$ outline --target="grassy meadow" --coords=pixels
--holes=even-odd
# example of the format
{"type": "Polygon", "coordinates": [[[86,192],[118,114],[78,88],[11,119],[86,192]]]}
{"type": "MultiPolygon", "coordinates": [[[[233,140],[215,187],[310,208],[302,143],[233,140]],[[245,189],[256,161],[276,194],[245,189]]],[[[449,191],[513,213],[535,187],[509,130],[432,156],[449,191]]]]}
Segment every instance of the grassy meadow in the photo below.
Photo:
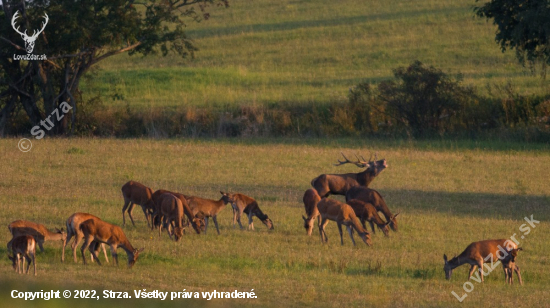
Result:
{"type": "Polygon", "coordinates": [[[17,149],[17,139],[0,139],[3,162],[0,177],[0,226],[0,242],[5,243],[11,238],[6,227],[12,220],[25,219],[45,224],[48,228],[61,227],[71,214],[78,211],[89,212],[117,225],[122,225],[121,211],[123,203],[120,187],[131,178],[155,189],[162,188],[213,199],[220,197],[219,190],[244,193],[257,199],[261,208],[274,221],[275,230],[269,231],[256,219],[254,232],[232,228],[230,207],[219,214],[221,236],[217,235],[212,223],[207,236],[188,233],[176,244],[167,235],[149,231],[140,208],[134,210],[136,227],[127,224],[123,229],[134,246],[145,248],[136,265],[128,271],[124,250],[119,250],[120,266],[90,264],[74,263],[68,248],[65,263],[61,263],[61,243],[46,242],[44,253],[37,252],[38,276],[19,276],[11,269],[4,244],[0,245],[0,296],[7,306],[58,307],[73,304],[86,307],[104,305],[106,300],[57,300],[28,302],[10,299],[10,290],[26,291],[90,289],[124,291],[133,297],[133,290],[188,291],[254,291],[258,298],[245,300],[114,300],[112,304],[128,306],[141,305],[167,307],[187,305],[234,306],[276,306],[459,307],[463,306],[534,307],[547,305],[550,299],[549,194],[550,153],[547,145],[452,142],[408,142],[361,140],[240,140],[50,139],[36,140],[31,151],[24,154],[17,149]],[[332,166],[341,152],[367,156],[374,151],[387,159],[389,166],[372,184],[385,198],[392,212],[401,211],[398,230],[386,238],[379,232],[372,236],[373,247],[366,247],[356,235],[357,246],[353,247],[348,236],[340,246],[336,224],[332,222],[327,226],[328,244],[321,244],[317,231],[310,238],[305,234],[301,217],[304,211],[301,199],[312,178],[322,173],[358,172],[355,166],[332,166]],[[461,305],[451,292],[462,295],[469,267],[465,265],[454,270],[451,282],[444,279],[442,254],[457,255],[471,242],[491,238],[508,238],[515,234],[524,249],[518,260],[525,285],[506,285],[500,266],[482,284],[472,281],[474,288],[461,305]],[[525,216],[541,221],[529,234],[519,231],[525,216]]]}
{"type": "Polygon", "coordinates": [[[100,63],[98,70],[91,74],[94,81],[84,81],[82,87],[85,97],[102,95],[109,105],[145,108],[199,106],[248,106],[283,103],[325,103],[345,100],[350,87],[365,81],[373,83],[393,78],[392,69],[408,65],[417,60],[440,69],[451,75],[463,74],[465,84],[477,87],[481,93],[500,96],[502,86],[510,82],[515,90],[524,95],[548,93],[548,84],[516,62],[514,51],[502,52],[494,40],[496,28],[491,23],[473,16],[474,0],[429,0],[407,1],[391,0],[345,1],[244,0],[231,2],[229,9],[210,7],[211,19],[200,23],[188,22],[187,33],[199,49],[194,59],[182,59],[176,56],[129,56],[123,53],[100,63]]]}

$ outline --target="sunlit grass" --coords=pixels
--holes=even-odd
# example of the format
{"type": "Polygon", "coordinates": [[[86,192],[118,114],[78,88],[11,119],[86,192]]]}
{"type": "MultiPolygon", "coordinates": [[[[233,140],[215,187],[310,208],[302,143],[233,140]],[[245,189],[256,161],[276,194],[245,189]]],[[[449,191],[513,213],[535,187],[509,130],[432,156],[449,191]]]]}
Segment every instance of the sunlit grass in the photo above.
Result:
{"type": "MultiPolygon", "coordinates": [[[[474,283],[475,289],[464,301],[469,306],[501,305],[505,307],[529,307],[543,305],[549,297],[548,221],[550,156],[547,149],[539,145],[436,142],[400,143],[395,141],[349,140],[180,140],[45,139],[35,142],[30,153],[18,151],[16,138],[0,140],[0,147],[5,163],[0,174],[0,226],[21,218],[43,223],[50,228],[61,227],[70,214],[79,211],[89,212],[115,224],[122,224],[121,210],[123,203],[120,188],[128,179],[139,181],[155,189],[163,188],[214,199],[219,198],[219,190],[241,192],[258,199],[261,209],[274,221],[275,230],[269,231],[255,219],[256,232],[235,230],[231,223],[231,208],[226,208],[220,214],[220,237],[210,230],[206,237],[188,233],[179,243],[171,242],[164,232],[158,240],[158,233],[149,231],[140,209],[133,210],[137,226],[127,225],[124,229],[132,245],[146,248],[133,270],[127,270],[125,254],[119,249],[120,267],[74,264],[67,248],[65,264],[61,264],[60,243],[47,243],[45,253],[38,253],[38,277],[22,277],[13,273],[6,257],[0,260],[1,298],[9,298],[9,290],[84,289],[132,291],[139,289],[170,291],[255,290],[258,300],[220,301],[225,304],[267,306],[433,306],[460,306],[450,291],[461,294],[468,270],[466,266],[456,269],[451,282],[444,280],[442,255],[460,253],[470,242],[490,238],[506,238],[518,233],[525,216],[532,216],[542,222],[521,240],[522,252],[518,261],[526,285],[506,286],[500,267],[487,277],[483,285],[474,283]],[[349,236],[344,238],[344,246],[340,245],[336,225],[330,222],[327,228],[329,243],[322,246],[317,232],[308,238],[302,226],[303,206],[300,201],[312,178],[322,173],[356,172],[353,166],[334,167],[340,151],[368,156],[372,151],[388,160],[389,167],[373,183],[373,187],[381,192],[393,211],[401,210],[400,231],[386,238],[380,233],[373,235],[373,246],[352,246],[349,236]]],[[[0,232],[0,243],[9,241],[8,229],[0,232]]],[[[68,302],[61,300],[49,302],[53,306],[65,306],[68,302]]],[[[125,305],[160,302],[139,300],[125,305]]],[[[171,306],[185,304],[181,301],[167,303],[171,306]]],[[[0,253],[6,254],[2,244],[0,253]]],[[[9,304],[22,303],[9,300],[9,304]]]]}
{"type": "Polygon", "coordinates": [[[494,41],[495,27],[489,22],[473,17],[472,9],[475,4],[473,0],[447,1],[424,0],[418,1],[271,1],[234,1],[229,9],[213,8],[210,20],[198,24],[189,22],[187,29],[189,35],[200,49],[195,59],[181,59],[173,55],[144,57],[121,55],[110,58],[102,63],[96,82],[82,84],[86,95],[93,96],[101,93],[109,104],[143,107],[194,105],[192,106],[234,106],[283,102],[301,103],[313,101],[323,103],[345,100],[349,88],[360,82],[378,82],[392,77],[392,69],[410,64],[415,60],[434,66],[452,75],[462,74],[465,84],[477,87],[481,93],[487,93],[487,87],[512,83],[520,93],[527,95],[548,93],[548,84],[517,63],[513,52],[502,53],[494,41]],[[109,100],[117,94],[117,100],[109,100]]]}

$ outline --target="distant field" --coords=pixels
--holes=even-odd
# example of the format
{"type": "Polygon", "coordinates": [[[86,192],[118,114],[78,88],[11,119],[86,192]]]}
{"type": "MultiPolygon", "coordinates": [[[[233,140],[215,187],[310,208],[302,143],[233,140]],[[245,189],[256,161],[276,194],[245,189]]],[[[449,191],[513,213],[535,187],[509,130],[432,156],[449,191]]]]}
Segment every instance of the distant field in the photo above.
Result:
{"type": "MultiPolygon", "coordinates": [[[[297,104],[307,102],[322,103],[345,100],[349,88],[363,81],[376,82],[393,77],[392,69],[411,64],[415,59],[434,66],[452,75],[463,74],[465,84],[477,86],[482,93],[489,93],[488,86],[503,85],[510,81],[521,94],[546,94],[549,86],[517,63],[513,51],[502,54],[494,40],[495,28],[491,23],[473,17],[474,0],[432,0],[402,1],[394,0],[342,1],[246,0],[230,2],[231,8],[211,8],[211,19],[200,24],[189,22],[188,34],[200,49],[194,59],[181,59],[172,55],[166,57],[156,56],[145,57],[121,55],[102,62],[94,83],[84,82],[82,87],[87,98],[101,93],[109,104],[135,107],[222,106],[259,105],[287,102],[297,104]]],[[[492,89],[498,95],[501,91],[492,89]]]]}
{"type": "MultiPolygon", "coordinates": [[[[550,299],[549,196],[550,155],[547,146],[519,144],[489,144],[438,142],[406,143],[363,140],[294,140],[180,140],[46,139],[35,141],[31,152],[23,153],[17,150],[17,139],[2,139],[0,145],[4,163],[0,175],[0,246],[0,297],[6,306],[53,307],[105,305],[105,301],[71,301],[60,300],[27,302],[11,300],[10,290],[28,291],[88,289],[126,291],[133,295],[133,290],[188,291],[255,291],[258,300],[200,301],[192,305],[306,306],[441,307],[545,307],[550,299]],[[141,209],[135,208],[136,228],[128,224],[124,229],[134,247],[146,247],[132,271],[126,268],[125,253],[119,249],[120,266],[74,263],[67,249],[65,265],[60,262],[60,243],[47,243],[45,253],[38,253],[38,277],[15,275],[7,261],[5,243],[9,240],[8,223],[19,218],[42,223],[51,229],[62,226],[67,217],[78,210],[93,213],[114,224],[122,224],[121,210],[123,203],[120,187],[131,178],[155,189],[162,188],[210,198],[219,198],[219,190],[245,193],[255,198],[274,222],[275,230],[269,231],[257,220],[255,232],[235,229],[231,226],[231,208],[226,208],[220,213],[221,235],[216,235],[213,227],[206,236],[187,233],[178,244],[147,230],[141,209]],[[322,245],[317,232],[308,238],[302,226],[303,206],[300,201],[312,178],[322,173],[356,172],[358,168],[351,166],[332,167],[341,152],[367,156],[374,151],[388,160],[389,167],[371,185],[384,195],[392,211],[401,210],[398,230],[386,238],[380,233],[374,234],[372,248],[360,243],[354,248],[348,236],[340,246],[336,224],[331,222],[327,228],[329,243],[322,245]],[[518,261],[525,284],[507,286],[500,266],[480,284],[472,281],[475,288],[461,304],[451,294],[452,290],[462,296],[468,270],[466,265],[456,269],[450,282],[444,279],[442,255],[459,253],[472,241],[524,234],[518,230],[530,215],[542,222],[521,240],[522,251],[518,261]]],[[[144,300],[118,300],[110,304],[130,306],[180,306],[191,303],[185,301],[167,302],[144,300]]]]}

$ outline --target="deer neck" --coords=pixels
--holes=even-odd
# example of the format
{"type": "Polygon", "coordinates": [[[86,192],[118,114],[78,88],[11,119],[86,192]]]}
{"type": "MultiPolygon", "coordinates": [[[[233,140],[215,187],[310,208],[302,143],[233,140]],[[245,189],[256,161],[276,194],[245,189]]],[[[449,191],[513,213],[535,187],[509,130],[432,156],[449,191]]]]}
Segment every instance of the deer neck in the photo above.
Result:
{"type": "Polygon", "coordinates": [[[362,172],[356,174],[356,179],[357,181],[361,186],[368,187],[370,184],[374,179],[376,175],[374,173],[370,168],[368,168],[362,172]]]}
{"type": "Polygon", "coordinates": [[[451,269],[453,269],[462,265],[466,263],[468,263],[468,258],[463,257],[459,256],[458,257],[454,257],[454,258],[448,261],[448,263],[451,267],[451,269]]]}
{"type": "Polygon", "coordinates": [[[48,230],[46,230],[45,239],[48,240],[64,240],[64,234],[56,232],[52,232],[48,230]]]}

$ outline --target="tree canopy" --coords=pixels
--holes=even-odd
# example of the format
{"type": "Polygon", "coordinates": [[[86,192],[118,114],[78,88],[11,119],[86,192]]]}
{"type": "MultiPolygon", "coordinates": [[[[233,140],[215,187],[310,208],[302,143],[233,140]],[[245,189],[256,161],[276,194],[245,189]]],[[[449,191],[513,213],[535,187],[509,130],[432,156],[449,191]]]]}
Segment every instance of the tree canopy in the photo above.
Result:
{"type": "Polygon", "coordinates": [[[93,65],[111,56],[125,52],[145,55],[159,53],[165,55],[172,51],[183,57],[192,55],[197,49],[185,34],[184,28],[187,21],[198,21],[208,19],[211,6],[228,6],[228,0],[84,0],[80,1],[68,0],[53,1],[49,0],[3,0],[0,4],[0,83],[0,137],[4,134],[7,121],[18,108],[23,108],[29,119],[31,125],[37,125],[55,110],[63,102],[69,102],[73,108],[71,114],[55,124],[55,129],[49,132],[55,134],[64,134],[74,128],[78,97],[78,88],[80,79],[93,65]],[[38,59],[21,60],[20,55],[29,54],[29,50],[22,38],[22,32],[30,36],[43,28],[43,32],[37,34],[36,41],[32,54],[37,55],[38,59]],[[41,60],[40,55],[45,55],[47,59],[41,60]]]}
{"type": "Polygon", "coordinates": [[[550,18],[550,2],[547,0],[492,0],[480,6],[475,7],[474,11],[477,16],[482,18],[493,19],[493,23],[497,26],[497,30],[495,40],[500,46],[503,52],[509,49],[515,49],[517,58],[523,65],[527,64],[534,68],[536,64],[540,64],[545,68],[550,62],[550,18]]]}

